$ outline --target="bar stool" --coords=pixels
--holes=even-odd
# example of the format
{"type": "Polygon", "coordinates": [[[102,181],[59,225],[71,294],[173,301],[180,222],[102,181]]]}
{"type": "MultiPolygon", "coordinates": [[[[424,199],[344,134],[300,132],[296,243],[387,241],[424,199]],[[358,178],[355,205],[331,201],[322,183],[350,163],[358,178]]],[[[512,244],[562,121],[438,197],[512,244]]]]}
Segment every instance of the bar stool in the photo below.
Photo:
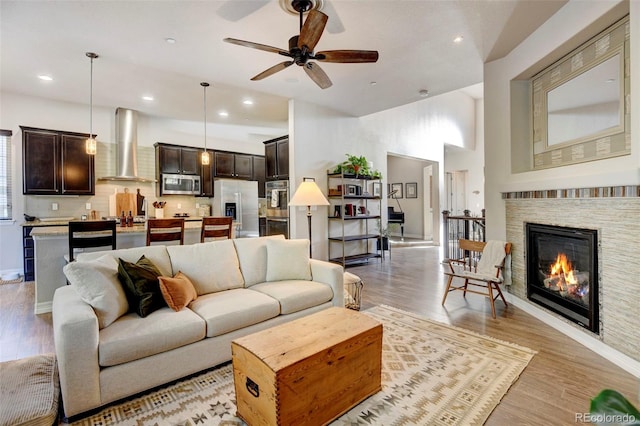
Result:
{"type": "Polygon", "coordinates": [[[229,216],[225,216],[223,217],[203,217],[202,221],[201,236],[201,242],[205,242],[205,238],[213,238],[220,239],[224,238],[228,239],[232,239],[232,228],[233,218],[229,216]]]}
{"type": "Polygon", "coordinates": [[[168,218],[166,219],[147,219],[147,234],[146,245],[149,246],[153,242],[160,242],[179,241],[180,246],[184,244],[184,218],[168,218]]]}
{"type": "Polygon", "coordinates": [[[112,220],[98,220],[94,221],[69,221],[69,251],[65,258],[67,263],[75,260],[74,253],[75,249],[79,249],[110,246],[112,251],[116,249],[116,222],[112,220]]]}

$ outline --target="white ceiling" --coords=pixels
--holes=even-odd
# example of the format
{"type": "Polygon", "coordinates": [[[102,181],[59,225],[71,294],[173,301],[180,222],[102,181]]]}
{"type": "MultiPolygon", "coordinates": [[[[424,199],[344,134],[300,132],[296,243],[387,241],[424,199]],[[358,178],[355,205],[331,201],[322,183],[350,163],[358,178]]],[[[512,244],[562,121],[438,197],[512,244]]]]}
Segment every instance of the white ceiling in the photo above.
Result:
{"type": "Polygon", "coordinates": [[[94,105],[135,109],[147,115],[197,121],[203,119],[203,92],[199,82],[206,81],[212,84],[207,93],[207,117],[209,122],[259,126],[281,126],[287,119],[287,100],[293,98],[328,107],[352,116],[361,116],[423,99],[418,92],[425,88],[433,96],[482,82],[483,62],[504,56],[564,4],[566,0],[390,0],[325,0],[324,12],[329,16],[328,24],[315,50],[352,49],[379,50],[380,58],[375,64],[321,64],[334,85],[326,90],[318,88],[299,67],[293,66],[259,82],[252,82],[249,78],[285,59],[276,54],[225,43],[222,38],[231,37],[288,49],[288,38],[299,33],[298,18],[284,11],[277,0],[174,1],[18,1],[0,0],[0,46],[1,50],[0,87],[3,91],[85,104],[89,103],[90,60],[84,54],[91,51],[101,56],[94,61],[93,88],[94,105]],[[46,83],[36,77],[41,74],[51,75],[55,80],[46,83]],[[465,38],[462,43],[454,44],[452,39],[460,34],[465,38]],[[153,94],[155,101],[142,101],[141,96],[153,94]],[[229,111],[229,118],[218,117],[219,110],[229,111]],[[246,97],[256,102],[251,106],[242,105],[246,97]],[[177,40],[173,45],[165,41],[168,36],[177,40]]]}

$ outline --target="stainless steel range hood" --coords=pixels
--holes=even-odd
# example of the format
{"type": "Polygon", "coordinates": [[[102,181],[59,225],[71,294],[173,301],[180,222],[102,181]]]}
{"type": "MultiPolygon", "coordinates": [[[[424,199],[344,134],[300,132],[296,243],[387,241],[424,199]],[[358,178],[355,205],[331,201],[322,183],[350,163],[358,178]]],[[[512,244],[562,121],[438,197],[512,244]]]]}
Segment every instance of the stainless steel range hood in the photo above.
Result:
{"type": "Polygon", "coordinates": [[[139,178],[137,170],[137,111],[123,108],[117,108],[115,113],[116,131],[116,162],[117,174],[114,176],[107,176],[97,179],[101,181],[147,182],[157,182],[153,179],[139,178]]]}

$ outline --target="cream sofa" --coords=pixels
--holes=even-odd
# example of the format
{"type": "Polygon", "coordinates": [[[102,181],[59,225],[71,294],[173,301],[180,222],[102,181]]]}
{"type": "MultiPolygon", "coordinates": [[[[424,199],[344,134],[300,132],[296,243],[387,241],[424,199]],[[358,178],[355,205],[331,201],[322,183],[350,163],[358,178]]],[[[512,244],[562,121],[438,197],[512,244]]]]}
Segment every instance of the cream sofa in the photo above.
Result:
{"type": "Polygon", "coordinates": [[[343,306],[343,271],[340,265],[308,258],[308,240],[287,240],[283,238],[263,237],[220,241],[181,246],[156,246],[79,254],[76,263],[65,266],[65,273],[71,285],[56,289],[53,302],[53,326],[63,405],[65,416],[70,417],[231,360],[231,340],[333,306],[343,306]],[[144,317],[128,311],[114,264],[118,258],[136,263],[142,255],[151,260],[163,275],[174,276],[179,270],[190,279],[199,296],[186,307],[176,312],[167,306],[144,317]]]}

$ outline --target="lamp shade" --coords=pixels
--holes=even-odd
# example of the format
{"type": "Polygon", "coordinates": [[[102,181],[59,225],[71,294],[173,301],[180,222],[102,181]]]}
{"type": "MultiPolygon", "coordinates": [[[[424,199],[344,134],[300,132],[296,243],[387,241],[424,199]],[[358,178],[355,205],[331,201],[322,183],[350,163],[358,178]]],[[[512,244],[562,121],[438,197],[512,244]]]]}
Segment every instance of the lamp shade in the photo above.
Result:
{"type": "Polygon", "coordinates": [[[330,204],[321,191],[315,182],[316,181],[305,180],[300,184],[288,205],[291,206],[317,206],[328,205],[330,204]]]}

